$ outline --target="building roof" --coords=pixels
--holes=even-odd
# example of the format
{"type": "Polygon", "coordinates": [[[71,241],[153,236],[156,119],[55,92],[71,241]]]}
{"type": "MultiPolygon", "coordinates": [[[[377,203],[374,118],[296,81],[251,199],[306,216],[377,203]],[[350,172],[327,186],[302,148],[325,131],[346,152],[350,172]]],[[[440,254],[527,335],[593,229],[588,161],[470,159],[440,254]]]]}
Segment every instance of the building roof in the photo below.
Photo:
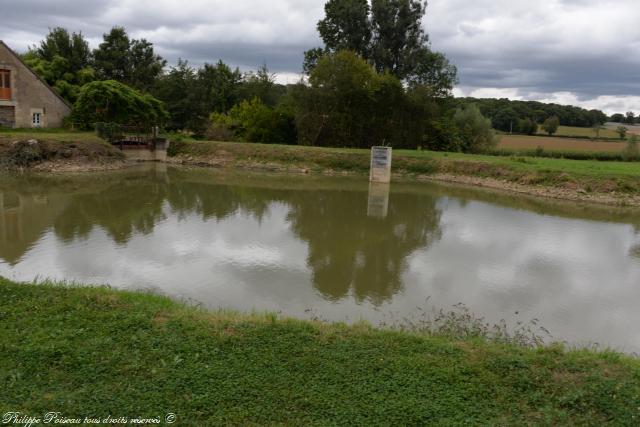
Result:
{"type": "Polygon", "coordinates": [[[25,63],[20,56],[13,51],[3,40],[0,40],[0,46],[6,48],[8,52],[9,52],[36,78],[42,83],[59,99],[68,107],[71,109],[72,105],[65,99],[54,89],[43,79],[33,70],[32,70],[30,66],[25,63]]]}

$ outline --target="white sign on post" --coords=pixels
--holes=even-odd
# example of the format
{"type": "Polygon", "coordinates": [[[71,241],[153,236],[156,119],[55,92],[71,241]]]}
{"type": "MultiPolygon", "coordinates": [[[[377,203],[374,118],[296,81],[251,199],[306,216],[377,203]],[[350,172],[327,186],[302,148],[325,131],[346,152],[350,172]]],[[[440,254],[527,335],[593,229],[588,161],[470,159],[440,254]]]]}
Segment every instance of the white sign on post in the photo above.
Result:
{"type": "Polygon", "coordinates": [[[372,147],[371,152],[370,182],[390,183],[391,179],[392,147],[372,147]]]}

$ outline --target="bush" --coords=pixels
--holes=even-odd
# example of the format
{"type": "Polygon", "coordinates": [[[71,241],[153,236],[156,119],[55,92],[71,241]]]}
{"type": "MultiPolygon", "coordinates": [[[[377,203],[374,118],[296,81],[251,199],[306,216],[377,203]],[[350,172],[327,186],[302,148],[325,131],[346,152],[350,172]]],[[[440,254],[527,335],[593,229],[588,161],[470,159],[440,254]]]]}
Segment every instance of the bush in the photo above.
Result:
{"type": "Polygon", "coordinates": [[[282,108],[272,108],[265,105],[257,97],[249,101],[244,101],[232,108],[228,114],[212,113],[211,118],[211,124],[207,132],[207,137],[218,140],[228,141],[239,140],[250,142],[292,144],[296,144],[296,136],[294,116],[282,108]]]}
{"type": "Polygon", "coordinates": [[[456,125],[452,119],[447,117],[443,117],[433,121],[432,120],[430,130],[425,138],[425,146],[428,150],[437,151],[457,152],[462,150],[461,143],[456,125]]]}
{"type": "Polygon", "coordinates": [[[74,105],[72,114],[73,120],[88,129],[92,128],[93,124],[100,122],[142,126],[146,127],[163,124],[167,120],[168,115],[161,101],[147,94],[143,94],[128,86],[113,80],[96,81],[83,86],[78,99],[74,105]]]}
{"type": "Polygon", "coordinates": [[[545,120],[545,121],[542,126],[542,127],[546,133],[550,136],[556,133],[560,124],[559,118],[557,116],[553,116],[545,120]]]}
{"type": "Polygon", "coordinates": [[[472,103],[456,110],[453,121],[458,129],[461,150],[464,152],[482,152],[494,148],[497,144],[498,140],[491,126],[491,121],[483,116],[477,106],[472,103]]]}

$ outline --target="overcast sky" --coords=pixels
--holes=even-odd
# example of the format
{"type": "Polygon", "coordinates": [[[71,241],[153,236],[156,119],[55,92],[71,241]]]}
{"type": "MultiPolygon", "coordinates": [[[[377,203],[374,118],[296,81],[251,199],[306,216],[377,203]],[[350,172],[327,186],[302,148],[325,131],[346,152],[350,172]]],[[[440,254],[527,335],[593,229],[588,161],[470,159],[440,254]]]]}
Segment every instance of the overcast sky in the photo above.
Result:
{"type": "MultiPolygon", "coordinates": [[[[640,2],[636,0],[548,0],[535,2],[527,0],[430,0],[425,25],[435,50],[443,51],[459,69],[460,83],[455,95],[538,100],[579,105],[609,112],[640,111],[640,2]]],[[[103,34],[113,25],[125,26],[134,38],[147,38],[173,64],[180,56],[195,65],[220,59],[243,70],[254,69],[265,61],[281,82],[295,82],[301,69],[302,51],[320,44],[314,25],[323,15],[323,0],[0,0],[3,16],[0,38],[20,52],[42,39],[50,27],[61,26],[84,33],[95,47],[103,34]]]]}

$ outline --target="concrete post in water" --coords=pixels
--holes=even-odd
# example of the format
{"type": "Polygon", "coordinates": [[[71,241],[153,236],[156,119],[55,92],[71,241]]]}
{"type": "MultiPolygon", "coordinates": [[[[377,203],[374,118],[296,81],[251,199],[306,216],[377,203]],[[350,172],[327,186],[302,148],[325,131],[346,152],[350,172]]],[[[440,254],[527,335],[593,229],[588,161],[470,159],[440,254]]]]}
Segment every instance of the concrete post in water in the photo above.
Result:
{"type": "Polygon", "coordinates": [[[367,216],[374,218],[383,219],[387,217],[389,200],[390,184],[386,183],[370,182],[369,189],[368,203],[367,216]]]}
{"type": "Polygon", "coordinates": [[[370,182],[388,183],[391,181],[392,147],[386,147],[378,146],[373,148],[372,146],[371,153],[370,182]]]}

